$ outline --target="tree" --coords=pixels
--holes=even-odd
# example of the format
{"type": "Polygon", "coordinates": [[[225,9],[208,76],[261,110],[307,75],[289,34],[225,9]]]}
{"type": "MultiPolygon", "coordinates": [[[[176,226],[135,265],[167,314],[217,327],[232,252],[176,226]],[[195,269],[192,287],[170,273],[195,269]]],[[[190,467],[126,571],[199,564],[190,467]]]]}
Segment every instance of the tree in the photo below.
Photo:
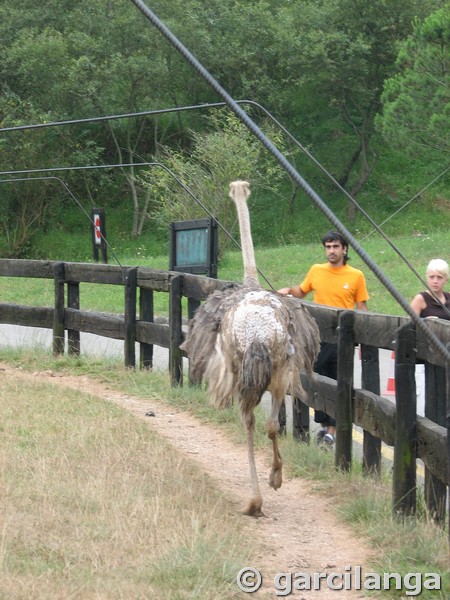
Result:
{"type": "MultiPolygon", "coordinates": [[[[252,197],[256,198],[259,190],[263,189],[270,192],[276,197],[279,193],[280,183],[286,179],[286,174],[243,124],[230,112],[223,110],[208,119],[210,126],[208,131],[192,132],[192,143],[188,152],[176,151],[167,147],[162,149],[161,153],[165,166],[180,180],[183,186],[166,170],[162,169],[153,169],[141,176],[142,184],[147,187],[152,198],[153,218],[158,225],[166,231],[171,221],[204,218],[209,215],[183,187],[185,186],[232,236],[236,231],[237,222],[235,211],[230,209],[226,193],[230,182],[237,179],[247,180],[252,184],[252,197]]],[[[283,141],[279,133],[266,124],[265,131],[279,147],[283,148],[283,141]]],[[[221,253],[231,241],[219,230],[221,253]]]]}
{"type": "MultiPolygon", "coordinates": [[[[363,0],[214,0],[155,0],[151,8],[235,99],[249,99],[263,105],[316,153],[323,156],[337,179],[355,195],[371,173],[376,160],[373,141],[374,125],[384,79],[392,75],[398,42],[410,34],[413,16],[427,16],[442,0],[377,0],[371,4],[363,0]]],[[[44,3],[26,0],[18,4],[10,0],[0,2],[0,102],[13,94],[20,103],[32,105],[34,118],[59,121],[216,102],[221,99],[131,2],[119,0],[48,0],[44,3]]],[[[140,116],[67,127],[55,136],[55,146],[46,143],[44,152],[9,152],[11,168],[82,164],[150,162],[157,160],[161,148],[187,151],[192,143],[191,129],[203,133],[209,126],[198,110],[155,117],[140,116]]],[[[100,198],[128,198],[132,216],[130,234],[138,236],[153,205],[137,169],[125,167],[111,171],[91,171],[70,175],[74,187],[93,202],[100,198]]],[[[31,113],[16,123],[30,123],[31,113]]],[[[10,134],[4,135],[4,144],[9,144],[10,134]]]]}
{"type": "MultiPolygon", "coordinates": [[[[131,3],[105,0],[74,0],[70,3],[50,0],[38,8],[33,0],[24,0],[19,12],[11,0],[5,0],[0,10],[0,47],[2,80],[20,100],[32,102],[37,111],[52,113],[59,120],[124,113],[137,113],[154,109],[176,107],[219,100],[215,94],[203,80],[131,3]]],[[[271,84],[263,58],[265,46],[270,47],[269,15],[264,2],[240,3],[212,0],[206,5],[198,0],[172,0],[168,2],[155,2],[155,11],[192,51],[238,94],[244,89],[252,95],[256,94],[256,89],[271,84]]],[[[95,147],[104,149],[101,162],[123,164],[154,161],[161,145],[190,143],[185,132],[196,118],[190,113],[180,113],[171,120],[142,116],[121,120],[105,121],[97,125],[71,127],[72,149],[87,142],[86,131],[95,147]]],[[[132,208],[131,236],[138,236],[147,215],[148,192],[142,189],[133,167],[124,167],[111,173],[117,188],[126,189],[132,208]]]]}
{"type": "MultiPolygon", "coordinates": [[[[342,186],[348,187],[352,196],[356,196],[369,177],[378,158],[372,144],[375,117],[379,109],[384,80],[393,72],[397,50],[397,44],[411,32],[413,16],[428,14],[439,3],[435,1],[400,0],[396,2],[381,0],[369,3],[364,0],[305,0],[293,3],[280,11],[279,36],[285,50],[281,55],[282,69],[289,74],[291,83],[301,98],[305,93],[317,100],[317,109],[308,114],[308,119],[319,122],[319,131],[328,135],[324,141],[313,138],[315,144],[326,143],[329,147],[332,135],[335,148],[340,138],[352,139],[352,147],[347,143],[347,155],[338,152],[332,168],[337,172],[336,178],[342,186]]],[[[354,205],[349,203],[349,219],[353,218],[354,205]]]]}
{"type": "MultiPolygon", "coordinates": [[[[62,182],[71,190],[77,190],[69,173],[46,173],[36,174],[21,174],[5,176],[0,187],[0,213],[2,217],[0,227],[3,234],[0,243],[0,254],[10,257],[21,256],[32,240],[35,233],[46,226],[46,219],[49,213],[63,214],[62,207],[66,201],[72,202],[62,182]]],[[[53,162],[54,166],[64,166],[70,158],[71,166],[83,165],[90,162],[95,162],[101,150],[90,140],[76,142],[67,128],[44,128],[39,130],[19,130],[0,137],[0,146],[1,166],[3,171],[28,170],[53,162]]],[[[37,108],[30,102],[21,99],[10,91],[5,89],[0,97],[0,111],[3,127],[13,127],[31,123],[44,123],[54,120],[54,115],[37,108]]],[[[87,191],[93,183],[87,174],[84,181],[87,191]]]]}
{"type": "Polygon", "coordinates": [[[446,154],[450,151],[450,4],[441,9],[422,21],[415,20],[413,34],[402,44],[397,60],[398,73],[385,82],[382,96],[383,110],[377,121],[378,126],[387,140],[393,147],[400,148],[412,155],[423,153],[446,154]]]}

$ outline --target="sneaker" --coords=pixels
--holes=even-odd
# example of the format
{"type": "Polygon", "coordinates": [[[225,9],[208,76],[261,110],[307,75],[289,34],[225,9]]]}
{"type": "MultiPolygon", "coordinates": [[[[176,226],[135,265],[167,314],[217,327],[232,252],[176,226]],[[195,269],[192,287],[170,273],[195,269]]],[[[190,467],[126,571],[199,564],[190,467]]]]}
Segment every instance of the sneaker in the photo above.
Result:
{"type": "Polygon", "coordinates": [[[335,441],[335,437],[334,435],[330,433],[326,433],[323,438],[323,443],[328,446],[331,447],[334,445],[335,441]]]}
{"type": "Polygon", "coordinates": [[[317,434],[317,444],[319,445],[323,443],[324,442],[324,438],[327,432],[327,430],[323,428],[319,430],[317,434]]]}

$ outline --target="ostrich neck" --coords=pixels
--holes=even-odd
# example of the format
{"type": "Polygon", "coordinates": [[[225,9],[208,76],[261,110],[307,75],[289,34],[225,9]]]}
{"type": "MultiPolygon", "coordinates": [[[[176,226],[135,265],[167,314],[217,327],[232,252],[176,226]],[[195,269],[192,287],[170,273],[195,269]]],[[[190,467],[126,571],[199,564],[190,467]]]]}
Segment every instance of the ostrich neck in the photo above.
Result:
{"type": "Polygon", "coordinates": [[[254,285],[258,286],[259,284],[251,232],[250,221],[248,207],[244,199],[241,199],[236,202],[237,213],[239,224],[242,251],[244,270],[244,285],[254,285]]]}

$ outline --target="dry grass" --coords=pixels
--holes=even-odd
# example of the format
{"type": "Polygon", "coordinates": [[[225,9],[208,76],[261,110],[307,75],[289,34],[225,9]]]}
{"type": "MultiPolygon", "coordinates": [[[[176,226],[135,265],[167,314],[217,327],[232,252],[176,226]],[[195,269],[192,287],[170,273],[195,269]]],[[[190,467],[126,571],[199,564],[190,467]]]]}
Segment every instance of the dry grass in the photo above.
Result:
{"type": "MultiPolygon", "coordinates": [[[[436,524],[427,512],[422,487],[417,488],[417,517],[394,518],[392,507],[392,474],[384,469],[381,479],[363,476],[360,462],[354,461],[351,473],[337,472],[334,467],[334,457],[329,453],[317,451],[313,444],[309,445],[295,443],[292,439],[283,440],[282,453],[287,470],[291,475],[305,477],[312,480],[312,489],[329,499],[342,520],[348,523],[358,535],[362,536],[375,551],[371,566],[377,573],[396,572],[405,575],[409,573],[439,573],[442,580],[441,591],[423,589],[420,595],[421,600],[449,600],[450,578],[448,532],[448,515],[444,529],[436,524]]],[[[402,593],[393,590],[383,592],[387,598],[403,598],[402,593]]]]}
{"type": "Polygon", "coordinates": [[[240,520],[227,506],[210,481],[141,421],[114,405],[68,389],[56,393],[54,386],[36,382],[31,386],[4,376],[0,387],[1,423],[1,477],[2,531],[0,551],[0,597],[7,599],[130,599],[234,598],[236,593],[235,575],[246,559],[249,544],[239,529],[240,520]]]}

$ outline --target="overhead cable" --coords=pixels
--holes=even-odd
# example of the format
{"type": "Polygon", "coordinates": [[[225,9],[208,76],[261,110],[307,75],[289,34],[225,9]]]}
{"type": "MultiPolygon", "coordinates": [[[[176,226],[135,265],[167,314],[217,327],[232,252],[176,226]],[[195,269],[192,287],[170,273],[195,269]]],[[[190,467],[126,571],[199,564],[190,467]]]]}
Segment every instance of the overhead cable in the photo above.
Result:
{"type": "Polygon", "coordinates": [[[349,243],[394,298],[411,318],[417,327],[445,359],[450,361],[450,352],[438,337],[431,331],[427,325],[412,309],[409,304],[389,279],[360,245],[351,233],[343,224],[319,196],[303,178],[288,160],[274,145],[247,114],[184,45],[180,41],[141,0],[131,0],[144,15],[166,38],[174,47],[207,82],[228,105],[236,115],[276,159],[285,170],[343,236],[347,239],[349,243]]]}
{"type": "MultiPolygon", "coordinates": [[[[175,174],[167,166],[162,163],[156,162],[141,162],[139,163],[129,163],[107,164],[93,165],[70,167],[55,167],[38,169],[5,171],[0,172],[0,176],[7,175],[13,175],[34,174],[50,172],[91,170],[102,169],[153,166],[161,168],[169,174],[213,220],[229,238],[240,251],[241,247],[237,241],[219,221],[214,216],[209,210],[175,174]]],[[[0,180],[0,183],[22,181],[31,181],[43,179],[56,179],[62,184],[92,224],[93,222],[91,217],[67,185],[60,178],[47,176],[48,177],[35,177],[6,179],[0,180]]],[[[271,289],[275,289],[263,273],[257,268],[258,272],[271,289]]],[[[119,260],[111,249],[111,252],[118,264],[123,268],[119,260]]],[[[107,244],[106,239],[102,237],[107,244]]]]}

